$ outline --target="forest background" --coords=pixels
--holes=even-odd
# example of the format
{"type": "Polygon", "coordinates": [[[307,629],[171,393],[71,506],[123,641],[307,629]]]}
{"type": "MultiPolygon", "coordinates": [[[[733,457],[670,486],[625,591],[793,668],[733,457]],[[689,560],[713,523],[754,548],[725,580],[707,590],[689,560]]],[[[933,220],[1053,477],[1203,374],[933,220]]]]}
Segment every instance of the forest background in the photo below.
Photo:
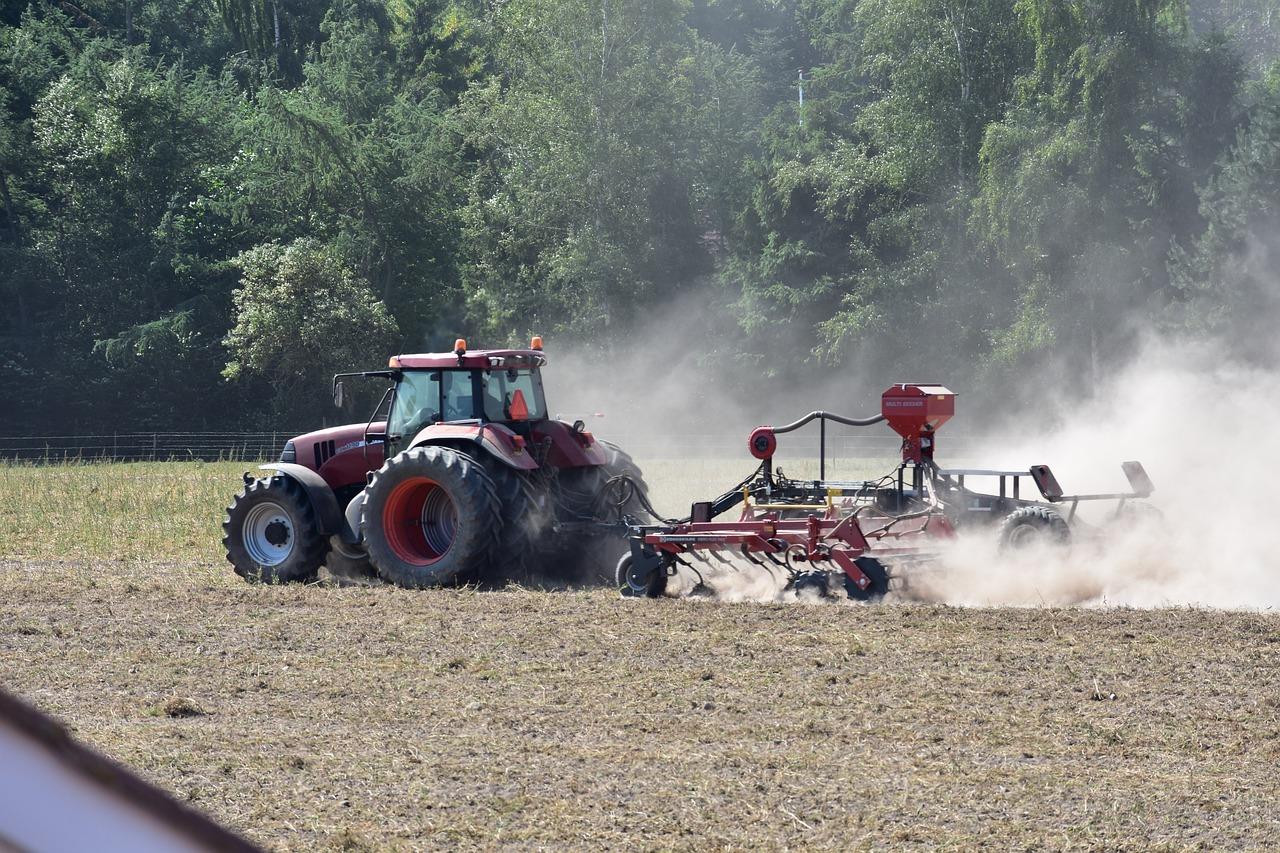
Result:
{"type": "Polygon", "coordinates": [[[335,370],[377,368],[391,351],[445,350],[462,333],[476,345],[520,343],[537,332],[606,361],[683,346],[719,385],[786,388],[818,374],[942,380],[961,388],[997,389],[1052,366],[1062,391],[1087,392],[1150,337],[1225,340],[1230,357],[1259,362],[1272,357],[1280,204],[1280,0],[430,0],[0,0],[0,433],[62,433],[111,429],[243,429],[333,420],[325,380],[335,370]],[[685,330],[671,339],[654,332],[668,322],[685,330]]]}

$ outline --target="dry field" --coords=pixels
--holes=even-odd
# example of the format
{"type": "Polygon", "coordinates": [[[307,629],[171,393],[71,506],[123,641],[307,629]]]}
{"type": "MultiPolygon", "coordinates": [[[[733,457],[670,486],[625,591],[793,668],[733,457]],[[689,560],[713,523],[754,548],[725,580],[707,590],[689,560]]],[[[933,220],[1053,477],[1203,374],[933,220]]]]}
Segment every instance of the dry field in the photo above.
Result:
{"type": "MultiPolygon", "coordinates": [[[[218,551],[215,523],[243,465],[0,467],[0,683],[61,718],[82,738],[265,846],[288,849],[563,847],[719,848],[1274,849],[1280,824],[1280,618],[1273,614],[1183,610],[964,609],[914,604],[868,606],[619,600],[610,590],[548,593],[534,590],[406,592],[389,588],[251,587],[234,578],[218,551]]],[[[739,465],[716,471],[646,465],[667,504],[733,480],[739,465]]]]}

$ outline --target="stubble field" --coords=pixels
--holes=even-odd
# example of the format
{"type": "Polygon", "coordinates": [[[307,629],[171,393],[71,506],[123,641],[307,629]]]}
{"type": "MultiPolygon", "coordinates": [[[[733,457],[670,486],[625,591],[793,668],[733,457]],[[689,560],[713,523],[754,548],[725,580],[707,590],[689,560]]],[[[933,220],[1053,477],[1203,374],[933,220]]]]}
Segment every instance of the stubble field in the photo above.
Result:
{"type": "MultiPolygon", "coordinates": [[[[902,603],[873,606],[620,600],[610,589],[564,592],[248,586],[234,577],[218,549],[216,522],[244,464],[0,467],[0,683],[66,722],[76,735],[265,846],[286,849],[513,847],[771,848],[1270,849],[1277,843],[1280,745],[1280,617],[1206,610],[974,609],[902,603]]],[[[665,508],[740,477],[738,466],[645,464],[665,508]]]]}

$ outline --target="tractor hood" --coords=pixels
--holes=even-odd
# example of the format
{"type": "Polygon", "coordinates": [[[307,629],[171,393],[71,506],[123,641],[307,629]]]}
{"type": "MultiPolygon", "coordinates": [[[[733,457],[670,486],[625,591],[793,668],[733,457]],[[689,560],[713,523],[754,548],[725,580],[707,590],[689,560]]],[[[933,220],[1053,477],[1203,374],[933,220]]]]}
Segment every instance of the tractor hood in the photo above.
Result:
{"type": "Polygon", "coordinates": [[[370,424],[360,423],[327,428],[300,435],[287,442],[280,461],[297,463],[317,472],[334,490],[364,482],[366,472],[380,467],[384,460],[385,421],[370,424]],[[374,439],[366,443],[366,432],[374,439]]]}

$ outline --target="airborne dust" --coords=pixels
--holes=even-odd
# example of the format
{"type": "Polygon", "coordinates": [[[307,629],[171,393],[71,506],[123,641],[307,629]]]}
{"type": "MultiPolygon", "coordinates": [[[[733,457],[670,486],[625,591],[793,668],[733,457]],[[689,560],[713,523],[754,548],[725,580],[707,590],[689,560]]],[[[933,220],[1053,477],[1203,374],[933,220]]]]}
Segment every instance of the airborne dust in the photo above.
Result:
{"type": "MultiPolygon", "coordinates": [[[[1119,492],[1128,489],[1120,462],[1141,460],[1157,488],[1151,500],[1133,503],[1117,518],[1114,501],[1082,506],[1071,547],[1001,554],[991,530],[966,530],[931,569],[914,571],[889,597],[970,606],[1092,606],[1266,608],[1280,605],[1280,526],[1272,516],[1275,463],[1271,461],[1271,426],[1280,421],[1280,375],[1234,360],[1212,344],[1170,346],[1152,338],[1126,367],[1113,371],[1088,400],[1061,399],[1047,381],[1038,407],[1019,406],[1003,424],[984,417],[986,440],[967,441],[959,459],[947,435],[973,436],[975,389],[958,387],[957,415],[940,433],[939,463],[1025,470],[1032,464],[1050,464],[1067,493],[1119,492]]],[[[743,473],[727,461],[725,479],[695,483],[698,496],[713,498],[750,469],[744,441],[752,425],[786,421],[818,407],[860,417],[878,410],[879,391],[896,380],[949,382],[944,369],[928,375],[865,376],[832,369],[815,382],[770,385],[766,378],[757,393],[745,393],[733,377],[739,369],[755,372],[759,365],[720,364],[700,346],[694,305],[610,353],[560,352],[549,339],[548,388],[553,412],[606,415],[587,424],[603,436],[642,437],[639,460],[695,456],[699,441],[713,435],[723,438],[712,450],[726,460],[741,459],[743,473]],[[740,435],[741,450],[724,445],[740,435]]],[[[796,599],[782,590],[782,579],[754,572],[727,572],[715,581],[717,599],[766,601],[796,599]]],[[[1019,388],[1019,397],[1039,389],[1019,388]]]]}
{"type": "Polygon", "coordinates": [[[1011,425],[1007,433],[1015,440],[989,446],[984,455],[993,466],[1049,463],[1068,494],[1124,490],[1126,483],[1118,464],[1129,458],[1143,462],[1157,489],[1145,507],[1115,519],[1112,502],[1081,509],[1086,521],[1070,549],[1013,556],[998,553],[991,536],[962,537],[939,568],[909,594],[927,600],[966,605],[1059,605],[1080,604],[1147,607],[1189,605],[1228,608],[1268,608],[1280,605],[1280,527],[1273,516],[1276,466],[1269,451],[1271,426],[1280,414],[1280,379],[1275,372],[1234,362],[1213,345],[1171,347],[1151,342],[1128,367],[1116,373],[1090,401],[1068,405],[1044,418],[1062,425],[1044,432],[1032,418],[1011,425]]]}

